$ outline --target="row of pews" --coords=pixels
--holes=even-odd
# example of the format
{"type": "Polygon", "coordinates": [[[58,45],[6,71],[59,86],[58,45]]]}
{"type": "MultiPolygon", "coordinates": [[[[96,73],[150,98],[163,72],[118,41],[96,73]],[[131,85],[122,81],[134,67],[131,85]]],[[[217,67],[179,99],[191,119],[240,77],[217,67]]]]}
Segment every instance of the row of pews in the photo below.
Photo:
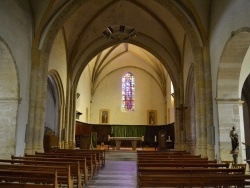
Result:
{"type": "Polygon", "coordinates": [[[48,153],[37,152],[33,155],[26,154],[22,157],[18,156],[11,156],[11,159],[0,159],[0,187],[17,188],[53,188],[66,187],[71,188],[75,187],[80,188],[87,184],[88,181],[98,174],[99,170],[105,166],[105,150],[94,150],[72,149],[55,149],[48,153]]]}
{"type": "Polygon", "coordinates": [[[241,187],[250,186],[250,175],[245,174],[246,168],[245,164],[234,165],[232,166],[228,163],[223,163],[219,164],[216,160],[208,160],[208,158],[203,158],[200,156],[191,155],[191,154],[185,151],[137,151],[137,175],[138,187],[187,187],[231,187],[229,186],[241,187]]]}

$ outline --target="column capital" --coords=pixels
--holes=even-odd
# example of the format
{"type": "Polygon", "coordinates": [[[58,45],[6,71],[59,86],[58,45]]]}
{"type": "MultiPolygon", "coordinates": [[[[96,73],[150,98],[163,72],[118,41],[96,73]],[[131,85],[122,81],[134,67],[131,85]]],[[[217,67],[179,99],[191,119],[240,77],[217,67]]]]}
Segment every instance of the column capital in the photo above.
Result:
{"type": "Polygon", "coordinates": [[[244,101],[243,101],[239,98],[215,98],[215,100],[217,103],[218,104],[236,104],[243,105],[244,101]]]}

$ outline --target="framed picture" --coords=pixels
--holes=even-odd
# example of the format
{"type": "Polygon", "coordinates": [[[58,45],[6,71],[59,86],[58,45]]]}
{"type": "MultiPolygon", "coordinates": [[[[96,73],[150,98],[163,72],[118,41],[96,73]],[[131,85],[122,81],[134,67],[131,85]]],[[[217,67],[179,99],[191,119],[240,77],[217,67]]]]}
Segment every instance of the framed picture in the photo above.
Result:
{"type": "Polygon", "coordinates": [[[110,117],[109,112],[110,111],[106,109],[102,109],[101,111],[100,109],[100,124],[108,124],[109,122],[110,117]]]}
{"type": "Polygon", "coordinates": [[[149,125],[156,125],[157,123],[157,111],[155,110],[148,110],[147,115],[147,121],[149,125]]]}

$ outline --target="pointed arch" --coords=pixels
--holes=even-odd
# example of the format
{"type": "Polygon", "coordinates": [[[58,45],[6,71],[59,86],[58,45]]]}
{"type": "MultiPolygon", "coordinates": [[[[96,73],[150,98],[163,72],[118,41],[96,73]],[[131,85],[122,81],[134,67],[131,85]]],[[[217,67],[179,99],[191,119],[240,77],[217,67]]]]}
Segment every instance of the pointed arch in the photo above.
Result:
{"type": "Polygon", "coordinates": [[[65,122],[63,118],[65,117],[65,101],[64,90],[61,78],[59,74],[56,70],[50,70],[49,73],[48,78],[52,83],[54,88],[53,88],[57,96],[53,96],[56,98],[56,102],[57,108],[56,106],[57,112],[56,112],[57,114],[57,129],[59,140],[59,146],[60,148],[64,148],[65,134],[65,122]]]}
{"type": "Polygon", "coordinates": [[[0,94],[0,131],[1,129],[0,136],[1,138],[0,143],[1,151],[2,149],[1,156],[3,158],[8,158],[15,153],[16,138],[17,122],[18,101],[19,99],[19,87],[18,76],[15,61],[13,57],[10,49],[3,39],[0,37],[0,89],[1,87],[0,94]]]}
{"type": "Polygon", "coordinates": [[[195,113],[195,100],[194,81],[194,64],[191,64],[188,75],[187,80],[186,89],[185,106],[188,107],[186,111],[185,118],[185,122],[186,128],[185,126],[186,132],[186,138],[187,150],[194,154],[196,153],[195,149],[196,139],[196,130],[195,113]]]}
{"type": "MultiPolygon", "coordinates": [[[[241,79],[242,81],[241,75],[245,70],[242,69],[243,63],[249,49],[250,43],[250,28],[241,28],[236,31],[232,33],[225,46],[220,61],[218,73],[217,88],[217,95],[216,102],[217,100],[218,119],[219,127],[218,125],[219,139],[219,144],[220,158],[224,160],[231,158],[229,154],[231,150],[231,141],[228,135],[233,126],[235,127],[237,132],[239,136],[240,143],[244,141],[244,133],[243,117],[241,95],[240,97],[241,89],[241,79]]],[[[238,161],[243,161],[244,157],[243,146],[240,144],[239,148],[240,150],[238,157],[238,161]]]]}

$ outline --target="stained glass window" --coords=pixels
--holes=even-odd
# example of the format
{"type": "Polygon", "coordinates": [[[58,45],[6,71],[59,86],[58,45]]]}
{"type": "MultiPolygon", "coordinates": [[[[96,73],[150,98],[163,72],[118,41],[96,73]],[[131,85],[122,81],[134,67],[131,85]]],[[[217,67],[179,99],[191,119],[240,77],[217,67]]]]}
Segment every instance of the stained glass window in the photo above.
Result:
{"type": "Polygon", "coordinates": [[[125,111],[134,111],[134,89],[135,91],[134,76],[129,72],[122,77],[122,110],[125,111]]]}

